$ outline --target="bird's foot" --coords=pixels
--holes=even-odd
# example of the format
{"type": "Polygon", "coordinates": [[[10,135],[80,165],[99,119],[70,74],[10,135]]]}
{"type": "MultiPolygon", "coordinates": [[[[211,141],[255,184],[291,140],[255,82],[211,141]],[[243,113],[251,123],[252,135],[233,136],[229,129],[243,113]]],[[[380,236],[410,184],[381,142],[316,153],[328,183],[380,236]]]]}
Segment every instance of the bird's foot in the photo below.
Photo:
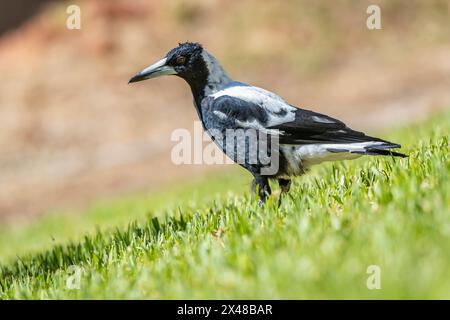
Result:
{"type": "Polygon", "coordinates": [[[285,194],[286,196],[288,192],[289,192],[291,184],[291,180],[287,179],[278,179],[278,181],[281,191],[278,200],[278,208],[281,206],[282,200],[285,194]]]}
{"type": "Polygon", "coordinates": [[[257,193],[259,197],[258,204],[260,206],[265,203],[267,199],[271,194],[271,189],[268,180],[268,178],[259,176],[256,176],[252,183],[252,190],[256,192],[257,193]]]}

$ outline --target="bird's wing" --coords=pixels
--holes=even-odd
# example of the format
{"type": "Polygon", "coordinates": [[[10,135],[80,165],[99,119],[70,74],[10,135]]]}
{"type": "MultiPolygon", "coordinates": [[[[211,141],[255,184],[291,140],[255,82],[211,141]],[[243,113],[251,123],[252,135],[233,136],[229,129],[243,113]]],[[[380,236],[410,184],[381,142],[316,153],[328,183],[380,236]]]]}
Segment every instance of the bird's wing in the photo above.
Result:
{"type": "Polygon", "coordinates": [[[230,129],[254,129],[264,131],[270,131],[275,134],[277,129],[270,129],[269,127],[295,120],[295,116],[292,111],[296,109],[283,101],[281,98],[269,92],[259,88],[248,86],[236,86],[218,92],[203,99],[201,107],[206,127],[218,127],[230,129]]]}
{"type": "Polygon", "coordinates": [[[283,133],[280,137],[280,143],[287,144],[306,144],[329,143],[335,143],[342,144],[366,142],[379,142],[388,143],[387,141],[366,135],[362,132],[356,131],[348,127],[341,121],[319,113],[303,109],[298,108],[294,111],[295,117],[293,121],[286,122],[271,126],[267,129],[276,129],[283,133]]]}
{"type": "MultiPolygon", "coordinates": [[[[249,86],[236,86],[219,92],[204,99],[202,103],[202,108],[205,112],[204,120],[207,128],[215,127],[231,129],[256,129],[271,134],[277,134],[281,144],[296,144],[340,143],[377,142],[390,143],[380,139],[368,136],[361,132],[355,131],[347,127],[343,122],[328,116],[308,110],[297,108],[287,103],[280,97],[270,92],[260,88],[249,86]]],[[[390,147],[398,147],[392,143],[390,147]]]]}
{"type": "Polygon", "coordinates": [[[270,112],[260,105],[252,102],[229,96],[220,96],[222,97],[214,98],[210,97],[203,100],[202,103],[202,109],[208,112],[203,112],[203,119],[207,128],[224,129],[253,129],[269,133],[279,134],[279,130],[268,128],[272,125],[276,125],[291,120],[287,117],[287,113],[285,114],[270,112]]]}

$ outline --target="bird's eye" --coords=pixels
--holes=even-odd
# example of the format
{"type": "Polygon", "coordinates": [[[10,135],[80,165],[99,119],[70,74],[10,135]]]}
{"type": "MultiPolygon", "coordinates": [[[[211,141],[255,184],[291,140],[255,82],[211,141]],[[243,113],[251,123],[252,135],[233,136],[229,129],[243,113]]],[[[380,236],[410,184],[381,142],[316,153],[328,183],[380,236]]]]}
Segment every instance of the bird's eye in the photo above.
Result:
{"type": "Polygon", "coordinates": [[[175,61],[176,64],[179,65],[183,65],[186,61],[186,57],[182,56],[178,56],[175,61]]]}

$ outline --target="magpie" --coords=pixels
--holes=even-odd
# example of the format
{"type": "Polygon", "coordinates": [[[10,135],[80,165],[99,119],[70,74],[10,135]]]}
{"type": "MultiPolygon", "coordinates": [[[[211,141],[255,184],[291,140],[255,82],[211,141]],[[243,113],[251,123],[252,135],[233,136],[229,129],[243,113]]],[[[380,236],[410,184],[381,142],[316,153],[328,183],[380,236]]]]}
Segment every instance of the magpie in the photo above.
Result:
{"type": "Polygon", "coordinates": [[[168,52],[164,58],[144,69],[128,81],[132,83],[165,75],[175,75],[185,80],[191,88],[195,108],[204,128],[225,154],[250,172],[253,176],[252,188],[257,191],[260,201],[264,202],[271,193],[269,179],[277,180],[281,190],[280,201],[283,194],[289,191],[292,178],[303,174],[313,165],[326,161],[353,159],[363,155],[375,155],[407,157],[403,154],[389,149],[402,147],[395,143],[369,136],[348,127],[341,121],[326,115],[293,106],[277,95],[264,89],[232,80],[215,57],[214,57],[198,43],[186,42],[168,52]],[[234,143],[245,147],[240,149],[235,146],[231,147],[218,137],[226,131],[239,129],[257,131],[257,143],[264,134],[268,136],[265,140],[268,145],[269,155],[272,159],[276,156],[278,163],[275,170],[263,170],[268,164],[258,160],[251,161],[248,149],[256,142],[245,137],[234,143]],[[242,161],[236,161],[239,156],[242,161]],[[275,141],[272,146],[271,141],[275,141]]]}

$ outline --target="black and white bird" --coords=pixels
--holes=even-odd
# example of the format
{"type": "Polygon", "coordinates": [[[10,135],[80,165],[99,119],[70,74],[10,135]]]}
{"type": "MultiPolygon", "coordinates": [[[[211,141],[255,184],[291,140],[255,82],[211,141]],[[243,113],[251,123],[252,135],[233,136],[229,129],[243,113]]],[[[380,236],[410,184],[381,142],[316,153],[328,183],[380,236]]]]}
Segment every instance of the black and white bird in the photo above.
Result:
{"type": "MultiPolygon", "coordinates": [[[[198,43],[186,42],[169,51],[164,58],[143,70],[130,79],[129,83],[136,82],[164,75],[175,75],[184,79],[190,86],[194,100],[194,105],[204,128],[223,151],[232,159],[236,161],[240,149],[247,152],[238,163],[249,171],[254,177],[253,186],[258,188],[258,194],[261,201],[265,201],[270,192],[269,179],[278,180],[282,193],[289,191],[292,177],[303,175],[310,166],[326,161],[353,159],[363,155],[379,155],[405,157],[406,155],[390,150],[401,146],[351,129],[342,122],[329,116],[292,106],[276,94],[261,88],[235,81],[230,78],[216,59],[198,43]],[[275,172],[264,173],[263,168],[268,165],[259,161],[249,161],[248,149],[227,148],[222,139],[217,139],[218,134],[237,129],[252,130],[277,138],[277,148],[270,156],[277,155],[279,163],[275,172]]],[[[236,142],[248,146],[249,140],[236,142]]]]}

